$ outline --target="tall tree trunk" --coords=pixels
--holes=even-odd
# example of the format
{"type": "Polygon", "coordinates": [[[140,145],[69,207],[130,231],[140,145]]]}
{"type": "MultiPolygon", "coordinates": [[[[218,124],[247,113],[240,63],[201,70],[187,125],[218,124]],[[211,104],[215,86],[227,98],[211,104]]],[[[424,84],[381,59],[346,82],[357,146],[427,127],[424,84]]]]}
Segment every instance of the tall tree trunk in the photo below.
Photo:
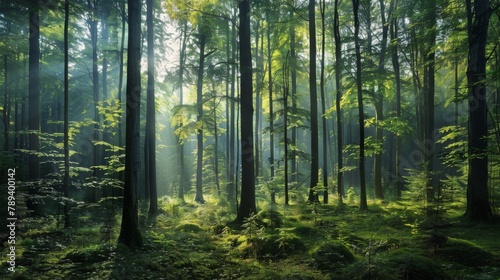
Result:
{"type": "Polygon", "coordinates": [[[284,83],[283,94],[284,124],[283,122],[284,129],[283,133],[284,139],[284,185],[285,201],[285,205],[289,205],[289,196],[288,173],[288,134],[287,136],[288,128],[287,130],[288,124],[288,105],[289,83],[289,70],[288,53],[283,68],[283,85],[284,83]]]}
{"type": "Polygon", "coordinates": [[[38,133],[40,130],[40,55],[40,45],[39,41],[40,37],[39,16],[39,6],[32,5],[29,10],[30,33],[29,42],[29,112],[28,110],[29,118],[28,128],[30,131],[28,142],[29,148],[32,152],[29,156],[29,180],[35,180],[40,178],[40,172],[38,156],[32,153],[39,151],[39,140],[38,133]]]}
{"type": "Polygon", "coordinates": [[[250,5],[249,0],[243,0],[239,2],[239,14],[240,26],[239,31],[240,47],[240,80],[241,94],[240,98],[241,122],[241,167],[242,171],[241,202],[236,220],[241,222],[252,214],[256,212],[255,193],[254,159],[253,150],[253,132],[252,125],[253,115],[252,96],[253,92],[252,79],[252,60],[250,38],[250,5]]]}
{"type": "MultiPolygon", "coordinates": [[[[181,31],[182,33],[182,38],[180,48],[179,71],[179,92],[180,106],[182,106],[184,97],[183,96],[184,73],[186,58],[186,51],[188,34],[187,33],[187,20],[183,22],[183,27],[181,31]]],[[[179,163],[179,183],[178,198],[184,201],[184,191],[186,186],[187,178],[185,169],[184,156],[184,143],[178,139],[179,163]]],[[[178,125],[182,127],[182,124],[178,125]]]]}
{"type": "Polygon", "coordinates": [[[318,136],[317,101],[316,74],[316,45],[315,0],[309,0],[309,37],[310,43],[309,60],[309,81],[310,99],[311,145],[311,172],[309,196],[308,201],[314,203],[318,202],[318,195],[315,189],[318,184],[319,163],[318,159],[319,155],[318,146],[318,136]]]}
{"type": "MultiPolygon", "coordinates": [[[[93,141],[99,141],[99,126],[100,120],[99,113],[97,109],[98,104],[99,100],[99,77],[97,47],[97,26],[98,22],[97,17],[97,0],[87,0],[87,5],[90,11],[90,16],[89,23],[91,40],[92,54],[92,82],[93,100],[95,108],[94,110],[93,141]]],[[[99,146],[93,144],[93,165],[96,166],[100,165],[100,157],[99,146]]],[[[89,188],[89,196],[88,198],[90,202],[97,202],[98,196],[96,188],[89,188]]],[[[99,174],[98,169],[94,167],[93,174],[94,180],[98,181],[99,174]]]]}
{"type": "Polygon", "coordinates": [[[228,190],[231,178],[230,161],[230,140],[231,136],[230,131],[230,120],[232,116],[230,116],[230,103],[233,102],[230,98],[230,81],[231,69],[232,65],[230,64],[231,58],[231,46],[230,41],[231,43],[230,34],[231,36],[230,29],[231,21],[227,19],[226,24],[226,58],[227,62],[226,67],[226,72],[225,89],[226,99],[225,106],[226,128],[226,135],[225,143],[226,141],[225,149],[226,147],[225,156],[226,178],[225,186],[226,188],[225,190],[226,198],[227,200],[228,190]]]}
{"type": "MultiPolygon", "coordinates": [[[[397,13],[393,12],[391,15],[391,41],[393,41],[391,49],[392,61],[393,68],[395,75],[396,99],[396,116],[399,121],[401,118],[401,82],[399,61],[398,48],[398,34],[397,13]]],[[[401,197],[402,186],[401,165],[401,146],[402,136],[398,133],[396,136],[396,142],[395,165],[395,176],[396,194],[398,198],[401,197]]],[[[391,0],[392,11],[396,11],[397,7],[397,0],[391,0]]]]}
{"type": "MultiPolygon", "coordinates": [[[[268,100],[269,110],[270,144],[270,156],[269,160],[270,166],[270,172],[271,180],[273,180],[275,176],[275,166],[274,149],[275,151],[274,142],[274,119],[273,96],[273,92],[272,69],[272,63],[271,40],[271,29],[269,12],[266,12],[266,18],[268,19],[267,36],[267,44],[268,62],[267,60],[268,68],[267,66],[268,74],[268,78],[269,102],[268,100]]],[[[276,203],[276,194],[274,188],[271,191],[271,203],[276,203]]]]}
{"type": "Polygon", "coordinates": [[[140,106],[141,84],[140,74],[141,46],[141,0],[128,0],[129,20],[128,48],[127,53],[128,57],[127,64],[127,82],[126,93],[127,93],[126,120],[125,183],[123,192],[123,209],[121,227],[118,242],[123,244],[130,248],[135,248],[142,245],[142,238],[138,223],[138,203],[137,190],[139,185],[140,167],[140,106]]]}
{"type": "Polygon", "coordinates": [[[214,173],[217,192],[219,199],[221,195],[221,191],[219,177],[219,172],[218,145],[219,147],[218,140],[218,134],[217,113],[217,108],[216,97],[214,97],[214,107],[213,111],[214,125],[214,173]]]}
{"type": "Polygon", "coordinates": [[[328,152],[327,141],[328,134],[327,127],[326,110],[325,87],[325,27],[325,13],[326,5],[325,0],[320,0],[321,20],[321,26],[322,30],[321,37],[321,63],[320,86],[321,97],[322,119],[322,134],[323,156],[323,203],[328,205],[328,171],[327,156],[328,152]]]}
{"type": "MultiPolygon", "coordinates": [[[[28,116],[28,128],[30,132],[28,139],[28,148],[30,151],[28,158],[29,171],[28,176],[29,180],[34,181],[38,180],[40,176],[39,158],[35,153],[39,151],[40,145],[40,140],[38,134],[40,131],[40,46],[39,9],[38,5],[33,4],[29,6],[29,27],[30,31],[29,40],[29,69],[28,116]]],[[[30,197],[27,199],[27,208],[31,211],[32,215],[37,215],[37,205],[34,201],[33,196],[35,196],[38,191],[35,185],[27,190],[30,197]]]]}
{"type": "Polygon", "coordinates": [[[203,180],[202,176],[203,162],[203,119],[203,77],[204,71],[205,53],[206,35],[204,34],[205,30],[204,31],[200,24],[199,31],[199,64],[197,82],[197,127],[198,125],[197,134],[197,158],[196,181],[196,188],[195,201],[199,203],[204,203],[203,192],[203,180]]]}
{"type": "Polygon", "coordinates": [[[147,92],[146,133],[148,140],[147,145],[148,163],[146,171],[146,175],[149,185],[145,187],[149,189],[149,208],[148,215],[156,215],[158,211],[157,182],[156,177],[156,122],[155,115],[156,111],[155,100],[155,70],[154,39],[154,4],[153,0],[146,0],[147,10],[147,45],[148,77],[147,92]]]}
{"type": "Polygon", "coordinates": [[[360,210],[364,211],[367,210],[367,198],[366,194],[365,171],[365,144],[364,121],[363,96],[362,93],[362,79],[361,58],[359,34],[359,0],[352,0],[353,5],[354,19],[355,38],[356,62],[356,80],[357,88],[358,110],[359,134],[359,163],[360,185],[360,210]]]}
{"type": "MultiPolygon", "coordinates": [[[[103,2],[101,8],[101,36],[103,47],[103,49],[107,49],[109,42],[109,32],[108,19],[110,15],[111,7],[112,2],[103,2]]],[[[102,60],[102,91],[103,101],[108,99],[108,78],[108,61],[107,56],[108,55],[104,54],[102,60]]],[[[113,141],[110,138],[112,134],[110,131],[103,131],[102,136],[103,142],[110,143],[113,141]]],[[[109,196],[112,192],[111,187],[109,186],[103,186],[102,192],[104,197],[109,196]]],[[[111,155],[111,153],[105,149],[102,149],[102,153],[101,158],[105,159],[111,155]]]]}
{"type": "Polygon", "coordinates": [[[339,12],[339,0],[335,0],[334,9],[334,29],[335,51],[335,74],[336,96],[336,110],[337,132],[337,160],[338,164],[337,173],[337,187],[338,203],[340,207],[343,203],[343,174],[342,170],[343,166],[343,131],[342,112],[341,108],[342,90],[341,80],[342,62],[342,52],[341,54],[342,44],[340,35],[339,12]]]}
{"type": "Polygon", "coordinates": [[[467,76],[468,82],[469,110],[469,120],[468,143],[469,154],[468,161],[467,202],[465,216],[471,220],[478,221],[491,221],[493,216],[490,204],[488,186],[488,145],[487,138],[488,134],[487,115],[486,89],[485,85],[486,71],[486,56],[487,32],[489,24],[489,19],[491,11],[490,7],[489,0],[474,0],[472,8],[470,2],[467,2],[468,30],[468,40],[469,44],[467,76]]]}
{"type": "MultiPolygon", "coordinates": [[[[65,0],[64,6],[65,8],[64,31],[64,145],[64,169],[63,190],[63,194],[65,198],[69,198],[70,177],[69,170],[70,165],[69,164],[69,66],[69,58],[69,39],[68,35],[69,23],[69,0],[65,0]]],[[[64,227],[67,228],[70,226],[70,220],[69,211],[70,209],[69,200],[64,201],[64,227]]]]}
{"type": "MultiPolygon", "coordinates": [[[[293,21],[293,17],[294,15],[293,8],[290,13],[290,17],[292,21],[289,28],[290,36],[290,49],[291,71],[291,86],[292,108],[292,113],[296,115],[297,107],[297,73],[296,68],[297,70],[295,43],[295,27],[293,21]]],[[[291,165],[292,181],[298,183],[297,157],[294,152],[291,159],[291,165]]],[[[294,126],[292,127],[291,144],[295,148],[297,145],[297,127],[294,126]]]]}
{"type": "MultiPolygon", "coordinates": [[[[227,185],[227,192],[228,200],[232,206],[235,201],[237,205],[236,186],[236,179],[235,172],[236,174],[237,161],[235,156],[237,149],[235,149],[237,133],[236,132],[236,112],[235,108],[236,106],[235,102],[236,94],[236,58],[237,44],[236,37],[237,39],[236,28],[237,28],[234,23],[231,30],[231,58],[230,89],[231,95],[230,114],[231,118],[230,127],[230,137],[229,148],[230,152],[229,159],[229,182],[227,185]]],[[[233,14],[233,19],[232,23],[236,22],[236,14],[233,14]]],[[[238,207],[236,207],[236,211],[238,211],[238,207]]],[[[233,12],[236,13],[236,10],[233,12]]]]}
{"type": "Polygon", "coordinates": [[[434,144],[435,141],[434,136],[434,107],[435,85],[435,58],[436,30],[436,2],[433,0],[430,7],[428,16],[429,24],[429,44],[426,49],[426,53],[424,55],[424,104],[424,140],[422,144],[422,148],[424,153],[424,160],[426,171],[428,177],[426,186],[427,202],[431,202],[434,198],[433,176],[434,144]]]}
{"type": "Polygon", "coordinates": [[[262,104],[261,97],[261,77],[260,79],[262,67],[260,67],[259,46],[260,33],[259,35],[260,27],[260,22],[258,19],[255,28],[256,32],[255,39],[255,58],[258,71],[256,71],[256,77],[255,82],[256,87],[255,97],[256,95],[255,102],[255,106],[256,110],[255,115],[254,140],[255,160],[255,176],[257,179],[260,175],[260,169],[259,171],[260,164],[260,160],[259,154],[260,156],[259,147],[259,126],[260,118],[261,102],[262,104]]]}
{"type": "MultiPolygon", "coordinates": [[[[122,1],[121,10],[121,30],[120,57],[119,71],[118,94],[118,99],[120,103],[123,109],[123,100],[122,96],[123,88],[124,64],[125,34],[126,21],[125,8],[125,1],[122,1]]],[[[118,142],[120,147],[124,147],[123,138],[123,117],[121,117],[120,122],[118,126],[118,142]]]]}
{"type": "MultiPolygon", "coordinates": [[[[10,114],[9,105],[10,107],[9,100],[9,93],[8,95],[9,90],[8,86],[9,82],[8,77],[8,55],[6,54],[3,56],[4,60],[4,100],[3,113],[4,133],[4,137],[3,150],[8,153],[10,144],[9,141],[9,132],[10,114]]],[[[1,178],[3,178],[3,173],[0,177],[1,178]]]]}
{"type": "MultiPolygon", "coordinates": [[[[379,56],[379,62],[377,71],[379,72],[381,76],[385,74],[385,61],[388,37],[389,26],[386,21],[385,6],[384,0],[379,0],[380,6],[380,11],[382,27],[382,31],[381,48],[379,56]]],[[[383,144],[383,127],[381,123],[384,119],[383,114],[383,108],[385,91],[383,83],[380,79],[379,81],[378,88],[378,94],[375,101],[376,121],[376,127],[375,138],[378,143],[383,144]]],[[[377,152],[374,157],[374,173],[375,199],[384,199],[384,196],[382,184],[382,152],[377,152]]]]}

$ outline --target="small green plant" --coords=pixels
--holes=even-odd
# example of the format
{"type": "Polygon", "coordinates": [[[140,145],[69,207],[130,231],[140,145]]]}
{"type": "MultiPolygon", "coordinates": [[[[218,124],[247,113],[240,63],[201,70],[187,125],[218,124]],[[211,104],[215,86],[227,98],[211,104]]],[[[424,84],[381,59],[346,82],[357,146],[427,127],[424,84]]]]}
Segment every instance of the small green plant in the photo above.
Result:
{"type": "Polygon", "coordinates": [[[356,199],[357,195],[353,186],[350,186],[346,192],[347,199],[347,203],[350,204],[354,204],[356,203],[356,199]]]}

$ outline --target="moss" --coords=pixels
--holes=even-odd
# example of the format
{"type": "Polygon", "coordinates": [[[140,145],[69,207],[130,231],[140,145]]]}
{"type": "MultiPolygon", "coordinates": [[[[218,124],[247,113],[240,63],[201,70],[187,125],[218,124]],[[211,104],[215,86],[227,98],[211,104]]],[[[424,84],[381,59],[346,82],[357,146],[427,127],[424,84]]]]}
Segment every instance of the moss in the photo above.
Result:
{"type": "Polygon", "coordinates": [[[257,214],[257,219],[261,221],[261,222],[264,226],[274,228],[278,228],[282,226],[283,216],[280,212],[273,210],[267,209],[266,209],[259,211],[257,214]]]}
{"type": "Polygon", "coordinates": [[[91,246],[86,248],[72,250],[66,255],[65,259],[75,262],[79,263],[100,262],[108,259],[112,248],[108,245],[99,245],[95,246],[91,246]]]}
{"type": "Polygon", "coordinates": [[[447,259],[461,264],[462,265],[470,267],[480,267],[489,265],[492,266],[496,265],[494,257],[491,253],[485,250],[473,243],[465,240],[453,238],[449,238],[447,243],[443,247],[438,249],[437,254],[447,259]]]}
{"type": "Polygon", "coordinates": [[[329,271],[333,271],[350,263],[354,262],[355,258],[352,252],[342,243],[338,241],[330,241],[319,245],[310,251],[310,254],[313,259],[313,262],[319,269],[329,271]]]}
{"type": "Polygon", "coordinates": [[[313,236],[317,234],[318,234],[318,230],[312,227],[308,226],[296,226],[291,232],[300,236],[313,236]]]}
{"type": "Polygon", "coordinates": [[[258,238],[247,239],[243,242],[238,247],[240,251],[244,257],[255,257],[258,259],[278,259],[283,258],[293,253],[305,248],[303,241],[299,237],[292,235],[285,236],[287,237],[274,234],[275,235],[268,235],[264,237],[258,238]]]}
{"type": "Polygon", "coordinates": [[[191,232],[195,233],[203,231],[203,230],[199,225],[191,223],[185,223],[177,226],[176,229],[177,231],[186,232],[191,232]]]}

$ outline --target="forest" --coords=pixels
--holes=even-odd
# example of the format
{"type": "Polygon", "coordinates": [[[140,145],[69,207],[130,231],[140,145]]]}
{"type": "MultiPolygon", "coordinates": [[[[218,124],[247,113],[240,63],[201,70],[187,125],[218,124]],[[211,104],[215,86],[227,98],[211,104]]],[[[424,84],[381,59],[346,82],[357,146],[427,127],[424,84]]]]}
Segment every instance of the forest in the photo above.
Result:
{"type": "Polygon", "coordinates": [[[475,279],[500,279],[500,2],[496,0],[183,0],[6,0],[0,2],[0,150],[0,221],[1,279],[475,279]]]}

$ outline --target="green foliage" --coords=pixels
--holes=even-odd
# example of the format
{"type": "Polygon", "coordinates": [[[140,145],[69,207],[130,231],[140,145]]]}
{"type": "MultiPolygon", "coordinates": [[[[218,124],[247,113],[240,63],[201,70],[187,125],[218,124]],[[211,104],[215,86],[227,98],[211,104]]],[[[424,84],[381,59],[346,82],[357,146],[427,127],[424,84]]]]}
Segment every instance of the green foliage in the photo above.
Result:
{"type": "Polygon", "coordinates": [[[202,231],[202,229],[199,225],[191,223],[185,223],[178,225],[176,228],[176,230],[184,232],[190,232],[197,233],[202,231]]]}
{"type": "Polygon", "coordinates": [[[346,194],[346,198],[347,196],[346,202],[351,205],[356,203],[356,201],[357,195],[353,186],[351,186],[347,189],[346,194]]]}
{"type": "Polygon", "coordinates": [[[353,253],[343,244],[337,241],[330,241],[319,245],[310,251],[310,255],[312,258],[314,263],[319,269],[327,271],[334,271],[342,267],[351,263],[355,260],[353,253]]]}

